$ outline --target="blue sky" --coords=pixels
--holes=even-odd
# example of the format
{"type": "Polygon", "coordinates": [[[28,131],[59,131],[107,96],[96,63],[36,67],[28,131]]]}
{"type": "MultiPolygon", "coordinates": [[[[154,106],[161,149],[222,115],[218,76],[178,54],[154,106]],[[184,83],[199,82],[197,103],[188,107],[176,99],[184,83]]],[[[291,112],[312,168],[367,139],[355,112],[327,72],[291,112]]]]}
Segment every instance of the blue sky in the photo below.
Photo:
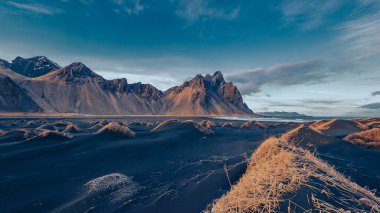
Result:
{"type": "Polygon", "coordinates": [[[247,103],[254,111],[294,111],[311,115],[380,116],[380,86],[380,2],[376,0],[269,0],[263,1],[191,0],[54,0],[6,0],[0,2],[1,31],[0,36],[0,58],[11,60],[17,56],[27,57],[39,55],[44,55],[64,66],[75,61],[81,61],[107,79],[125,77],[131,82],[139,81],[152,84],[163,90],[179,84],[197,74],[205,74],[220,70],[224,73],[226,79],[234,82],[242,92],[247,103]]]}

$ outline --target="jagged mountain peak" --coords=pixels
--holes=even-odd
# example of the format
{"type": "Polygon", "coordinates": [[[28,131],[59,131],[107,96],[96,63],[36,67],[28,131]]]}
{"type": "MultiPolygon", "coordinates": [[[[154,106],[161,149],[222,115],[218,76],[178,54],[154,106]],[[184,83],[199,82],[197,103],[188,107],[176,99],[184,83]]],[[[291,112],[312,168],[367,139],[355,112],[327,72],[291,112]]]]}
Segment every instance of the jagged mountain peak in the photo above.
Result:
{"type": "Polygon", "coordinates": [[[208,74],[204,77],[199,74],[189,81],[187,81],[181,85],[170,89],[165,92],[165,97],[167,104],[167,111],[172,111],[173,114],[249,114],[253,113],[243,101],[242,97],[236,86],[235,86],[230,82],[225,82],[223,75],[220,71],[216,71],[212,76],[208,74]]]}
{"type": "Polygon", "coordinates": [[[160,90],[153,86],[149,84],[143,84],[140,82],[132,84],[129,85],[129,89],[142,97],[147,98],[152,98],[153,100],[157,100],[163,97],[164,95],[164,93],[160,90]]]}
{"type": "Polygon", "coordinates": [[[86,82],[91,81],[101,82],[103,83],[107,81],[102,77],[94,72],[85,65],[84,64],[79,62],[76,62],[61,68],[53,72],[52,72],[40,77],[39,79],[52,79],[50,80],[57,79],[65,82],[68,84],[82,84],[86,82]]]}
{"type": "Polygon", "coordinates": [[[9,68],[10,67],[10,63],[8,61],[1,59],[0,60],[0,66],[2,67],[9,68]]]}
{"type": "MultiPolygon", "coordinates": [[[[75,62],[67,66],[49,72],[36,78],[19,78],[9,87],[15,87],[20,83],[20,89],[25,90],[25,95],[19,95],[23,98],[28,96],[45,112],[89,113],[100,114],[165,114],[188,115],[206,115],[215,114],[219,115],[236,114],[253,114],[243,101],[242,97],[236,86],[229,82],[225,82],[223,75],[220,71],[203,76],[199,74],[190,80],[183,83],[182,85],[171,88],[164,92],[149,84],[135,83],[130,83],[124,78],[111,80],[107,80],[94,72],[84,64],[79,62],[75,62]]],[[[39,64],[49,63],[52,64],[49,59],[43,56],[38,56],[27,59],[18,56],[13,60],[11,65],[20,65],[24,64],[34,67],[39,64]]],[[[13,91],[21,94],[24,92],[18,89],[13,91]]],[[[7,65],[7,61],[0,61],[1,64],[7,65]]],[[[20,108],[20,112],[26,109],[20,108]]],[[[13,78],[11,74],[7,76],[13,78]]],[[[0,78],[0,80],[7,81],[0,78]]]]}
{"type": "Polygon", "coordinates": [[[18,73],[27,77],[31,77],[32,78],[41,76],[46,74],[54,70],[61,68],[58,64],[49,59],[45,56],[37,56],[29,58],[23,58],[19,56],[17,56],[13,61],[12,59],[12,63],[9,63],[9,68],[18,73]]]}
{"type": "Polygon", "coordinates": [[[209,74],[203,76],[200,74],[198,74],[193,78],[189,81],[186,81],[183,85],[183,86],[187,86],[189,85],[195,88],[200,87],[198,88],[209,87],[219,87],[226,83],[222,74],[221,71],[216,71],[212,76],[209,74]]]}
{"type": "Polygon", "coordinates": [[[216,87],[220,86],[225,83],[225,81],[223,75],[220,71],[216,71],[211,77],[209,80],[211,85],[214,87],[216,86],[216,87]]]}
{"type": "Polygon", "coordinates": [[[102,82],[100,82],[103,89],[114,92],[123,93],[124,93],[128,91],[128,82],[126,78],[120,78],[122,79],[117,79],[109,80],[102,82]]]}
{"type": "Polygon", "coordinates": [[[221,71],[217,71],[213,74],[212,79],[214,79],[220,81],[224,81],[224,79],[223,75],[221,71]]]}
{"type": "Polygon", "coordinates": [[[12,61],[17,61],[15,62],[24,60],[35,61],[40,61],[47,60],[52,61],[45,56],[36,56],[28,58],[24,58],[20,56],[18,56],[12,61]]]}
{"type": "Polygon", "coordinates": [[[67,76],[79,78],[87,77],[94,78],[101,77],[101,76],[97,74],[87,67],[87,66],[80,62],[75,62],[71,64],[58,70],[59,75],[62,76],[67,76]]]}

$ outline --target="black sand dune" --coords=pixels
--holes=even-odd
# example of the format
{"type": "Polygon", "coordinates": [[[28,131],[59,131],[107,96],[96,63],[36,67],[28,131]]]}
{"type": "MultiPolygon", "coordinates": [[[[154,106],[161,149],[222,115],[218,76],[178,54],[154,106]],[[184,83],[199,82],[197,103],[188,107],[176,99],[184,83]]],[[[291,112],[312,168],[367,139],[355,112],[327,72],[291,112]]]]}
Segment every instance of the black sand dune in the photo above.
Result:
{"type": "Polygon", "coordinates": [[[293,144],[301,147],[308,148],[313,148],[322,146],[326,144],[333,143],[340,140],[336,138],[331,136],[324,135],[317,131],[304,124],[301,124],[300,126],[282,135],[280,139],[289,143],[289,144],[293,144]]]}
{"type": "Polygon", "coordinates": [[[248,121],[244,123],[240,126],[240,128],[244,128],[255,129],[253,128],[260,129],[266,129],[269,127],[264,124],[260,122],[256,121],[249,120],[251,121],[248,121]]]}
{"type": "Polygon", "coordinates": [[[153,123],[149,122],[129,122],[131,123],[127,123],[128,129],[129,127],[132,131],[139,132],[144,132],[149,131],[155,127],[155,125],[153,123]]]}
{"type": "Polygon", "coordinates": [[[48,123],[48,121],[44,119],[40,119],[36,120],[31,120],[26,123],[25,127],[30,128],[35,128],[44,124],[48,123]]]}
{"type": "Polygon", "coordinates": [[[53,125],[57,127],[65,127],[72,122],[67,121],[63,121],[59,120],[55,122],[54,123],[53,125]]]}
{"type": "Polygon", "coordinates": [[[27,140],[36,136],[36,134],[34,131],[26,129],[12,129],[8,131],[4,131],[2,135],[1,134],[0,142],[17,142],[25,140],[27,140]]]}
{"type": "MultiPolygon", "coordinates": [[[[162,212],[200,212],[214,199],[220,196],[230,187],[224,169],[225,164],[228,169],[231,182],[237,181],[246,168],[246,158],[258,145],[264,136],[260,133],[255,131],[245,132],[239,128],[227,129],[219,127],[212,128],[215,134],[209,137],[195,129],[194,124],[204,120],[201,118],[192,122],[183,122],[179,120],[181,132],[166,130],[155,132],[149,130],[139,130],[135,137],[112,139],[112,143],[108,143],[109,137],[94,135],[97,130],[91,129],[93,123],[80,120],[71,120],[84,131],[79,134],[74,134],[74,139],[61,141],[49,140],[38,140],[32,143],[26,141],[15,144],[8,142],[2,142],[0,150],[0,176],[4,177],[0,183],[0,203],[6,203],[0,207],[3,211],[30,212],[44,212],[48,211],[69,212],[77,211],[81,212],[90,210],[98,212],[107,210],[125,212],[155,212],[158,208],[162,212]],[[87,187],[91,185],[101,185],[94,190],[87,187]],[[113,200],[119,196],[122,200],[113,200]],[[132,186],[138,186],[134,191],[132,186]],[[190,131],[185,129],[189,127],[190,131]]],[[[158,120],[161,124],[168,118],[159,118],[147,120],[119,120],[129,124],[133,122],[142,122],[155,124],[158,120]]],[[[274,130],[278,134],[283,133],[283,129],[274,130]]],[[[3,130],[8,131],[9,126],[3,130]]],[[[54,120],[48,121],[54,124],[54,120]]]]}
{"type": "Polygon", "coordinates": [[[53,125],[49,124],[44,124],[40,126],[36,129],[39,130],[49,130],[54,131],[58,129],[53,125]]]}
{"type": "Polygon", "coordinates": [[[68,133],[78,133],[83,132],[83,129],[76,125],[72,123],[68,123],[70,124],[67,124],[64,130],[63,131],[63,132],[68,133]]]}
{"type": "Polygon", "coordinates": [[[323,134],[330,136],[343,137],[353,133],[362,131],[368,129],[368,127],[360,123],[353,120],[349,120],[333,119],[334,120],[320,121],[316,122],[311,125],[311,127],[320,132],[323,134]]]}
{"type": "Polygon", "coordinates": [[[128,138],[135,137],[136,134],[126,126],[124,126],[116,122],[109,122],[108,124],[103,127],[99,130],[98,130],[96,134],[99,135],[111,137],[121,137],[128,138]]]}
{"type": "Polygon", "coordinates": [[[208,120],[201,120],[203,121],[199,122],[199,126],[200,125],[206,128],[211,129],[214,127],[220,127],[221,125],[217,122],[212,121],[208,120]]]}
{"type": "Polygon", "coordinates": [[[344,138],[344,140],[348,141],[353,143],[364,147],[380,149],[380,128],[375,128],[368,130],[351,134],[344,138]]]}
{"type": "Polygon", "coordinates": [[[222,128],[233,128],[236,126],[232,123],[230,122],[226,122],[222,124],[222,128]]]}
{"type": "MultiPolygon", "coordinates": [[[[21,123],[18,119],[0,120],[1,129],[7,133],[0,136],[0,176],[4,178],[0,182],[0,194],[1,211],[10,212],[158,212],[200,212],[206,209],[208,205],[230,190],[230,183],[235,184],[245,172],[247,167],[247,160],[265,138],[271,135],[280,136],[299,125],[295,123],[277,125],[269,122],[262,123],[268,127],[265,131],[247,128],[238,128],[245,122],[234,122],[234,128],[214,126],[209,129],[203,126],[205,118],[176,118],[170,121],[166,117],[148,118],[107,119],[99,129],[92,129],[93,126],[100,123],[102,119],[64,119],[80,128],[83,132],[70,134],[73,138],[60,140],[49,135],[62,132],[67,126],[59,127],[60,131],[51,131],[47,137],[28,140],[23,134],[27,132],[33,135],[41,132],[37,127],[42,125],[38,119],[27,119],[21,123]],[[95,133],[108,125],[117,130],[128,128],[137,134],[133,137],[115,137],[116,133],[112,130],[110,135],[95,133]],[[15,127],[11,123],[17,124],[19,128],[15,137],[9,137],[8,132],[14,132],[15,127]],[[213,131],[214,135],[205,135],[197,126],[213,131]],[[26,124],[32,121],[33,127],[27,128],[26,124]],[[155,128],[146,128],[150,122],[155,128]]],[[[316,155],[326,161],[338,171],[362,187],[380,190],[379,178],[380,172],[377,162],[380,162],[379,150],[365,149],[347,142],[339,140],[333,143],[328,143],[316,149],[316,155]]],[[[208,119],[212,122],[231,123],[230,121],[208,119]]],[[[63,119],[48,119],[48,123],[52,124],[63,119]]]]}
{"type": "Polygon", "coordinates": [[[41,130],[43,131],[38,131],[35,137],[29,139],[29,140],[34,141],[61,141],[70,140],[74,138],[75,137],[71,134],[62,132],[58,132],[57,130],[41,130]]]}
{"type": "Polygon", "coordinates": [[[199,124],[194,121],[190,120],[181,121],[172,119],[174,120],[169,120],[165,121],[158,125],[153,129],[152,128],[152,132],[165,132],[169,131],[176,132],[184,132],[182,133],[188,132],[192,132],[196,134],[211,135],[215,134],[214,133],[211,129],[205,127],[199,124]]]}

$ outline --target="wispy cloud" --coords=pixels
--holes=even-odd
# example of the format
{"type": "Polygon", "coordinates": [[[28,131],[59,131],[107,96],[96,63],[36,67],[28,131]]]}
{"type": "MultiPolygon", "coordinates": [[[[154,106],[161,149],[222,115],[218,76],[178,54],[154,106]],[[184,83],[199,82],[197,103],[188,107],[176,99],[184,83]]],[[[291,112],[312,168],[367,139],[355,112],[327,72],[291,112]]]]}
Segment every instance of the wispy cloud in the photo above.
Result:
{"type": "Polygon", "coordinates": [[[380,95],[380,91],[374,91],[374,93],[373,91],[371,95],[374,96],[380,95]]]}
{"type": "Polygon", "coordinates": [[[21,3],[13,1],[8,1],[7,4],[18,9],[29,12],[46,15],[53,15],[58,14],[63,12],[62,10],[55,8],[49,7],[45,5],[34,3],[21,3]]]}
{"type": "Polygon", "coordinates": [[[302,108],[310,110],[310,109],[317,110],[317,111],[321,109],[333,109],[339,107],[345,106],[347,104],[345,101],[339,100],[315,100],[305,99],[301,99],[299,100],[283,100],[267,101],[266,106],[271,107],[283,107],[298,108],[302,108]]]}
{"type": "Polygon", "coordinates": [[[360,108],[369,109],[380,109],[380,102],[375,102],[377,103],[372,103],[360,106],[360,108]]]}
{"type": "Polygon", "coordinates": [[[284,2],[281,8],[284,20],[288,24],[295,24],[299,26],[303,30],[309,30],[314,29],[324,24],[330,15],[339,8],[342,3],[338,0],[323,0],[319,1],[309,0],[288,0],[284,2]]]}
{"type": "Polygon", "coordinates": [[[342,103],[342,100],[305,100],[304,103],[309,104],[313,104],[328,105],[332,105],[342,103]]]}
{"type": "Polygon", "coordinates": [[[200,0],[179,0],[178,5],[179,8],[176,13],[180,16],[192,22],[203,18],[209,18],[220,19],[231,20],[237,18],[240,12],[240,8],[238,7],[228,10],[224,8],[218,8],[210,5],[210,1],[200,0]]]}
{"type": "Polygon", "coordinates": [[[92,1],[94,0],[79,0],[80,3],[88,5],[94,2],[92,1]]]}
{"type": "Polygon", "coordinates": [[[304,61],[296,62],[274,65],[270,67],[266,68],[259,68],[254,70],[250,70],[242,72],[233,73],[226,76],[227,79],[237,84],[240,90],[243,94],[247,94],[256,93],[261,91],[261,87],[268,84],[273,85],[286,86],[293,85],[306,84],[319,83],[324,81],[331,75],[327,72],[325,64],[319,60],[311,60],[309,61],[304,61]]]}
{"type": "Polygon", "coordinates": [[[355,59],[362,59],[376,56],[380,56],[380,12],[377,13],[366,15],[362,17],[348,22],[340,26],[342,36],[338,39],[348,47],[347,52],[350,54],[354,54],[355,59]]]}
{"type": "Polygon", "coordinates": [[[113,0],[114,2],[119,8],[118,8],[114,11],[118,13],[122,12],[126,12],[129,15],[137,15],[143,11],[145,7],[144,6],[141,2],[140,0],[113,0]]]}

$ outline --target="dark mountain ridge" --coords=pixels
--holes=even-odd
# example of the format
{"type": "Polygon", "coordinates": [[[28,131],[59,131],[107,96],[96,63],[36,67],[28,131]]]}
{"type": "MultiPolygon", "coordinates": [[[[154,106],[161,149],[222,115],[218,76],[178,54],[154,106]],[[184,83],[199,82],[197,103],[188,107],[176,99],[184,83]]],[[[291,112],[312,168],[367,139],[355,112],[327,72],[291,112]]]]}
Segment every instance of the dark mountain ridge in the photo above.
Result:
{"type": "Polygon", "coordinates": [[[0,64],[7,68],[11,69],[15,72],[21,75],[32,78],[36,77],[41,76],[52,71],[60,68],[60,66],[56,63],[44,56],[39,56],[28,58],[23,58],[18,56],[10,63],[6,61],[1,59],[0,64]]]}

